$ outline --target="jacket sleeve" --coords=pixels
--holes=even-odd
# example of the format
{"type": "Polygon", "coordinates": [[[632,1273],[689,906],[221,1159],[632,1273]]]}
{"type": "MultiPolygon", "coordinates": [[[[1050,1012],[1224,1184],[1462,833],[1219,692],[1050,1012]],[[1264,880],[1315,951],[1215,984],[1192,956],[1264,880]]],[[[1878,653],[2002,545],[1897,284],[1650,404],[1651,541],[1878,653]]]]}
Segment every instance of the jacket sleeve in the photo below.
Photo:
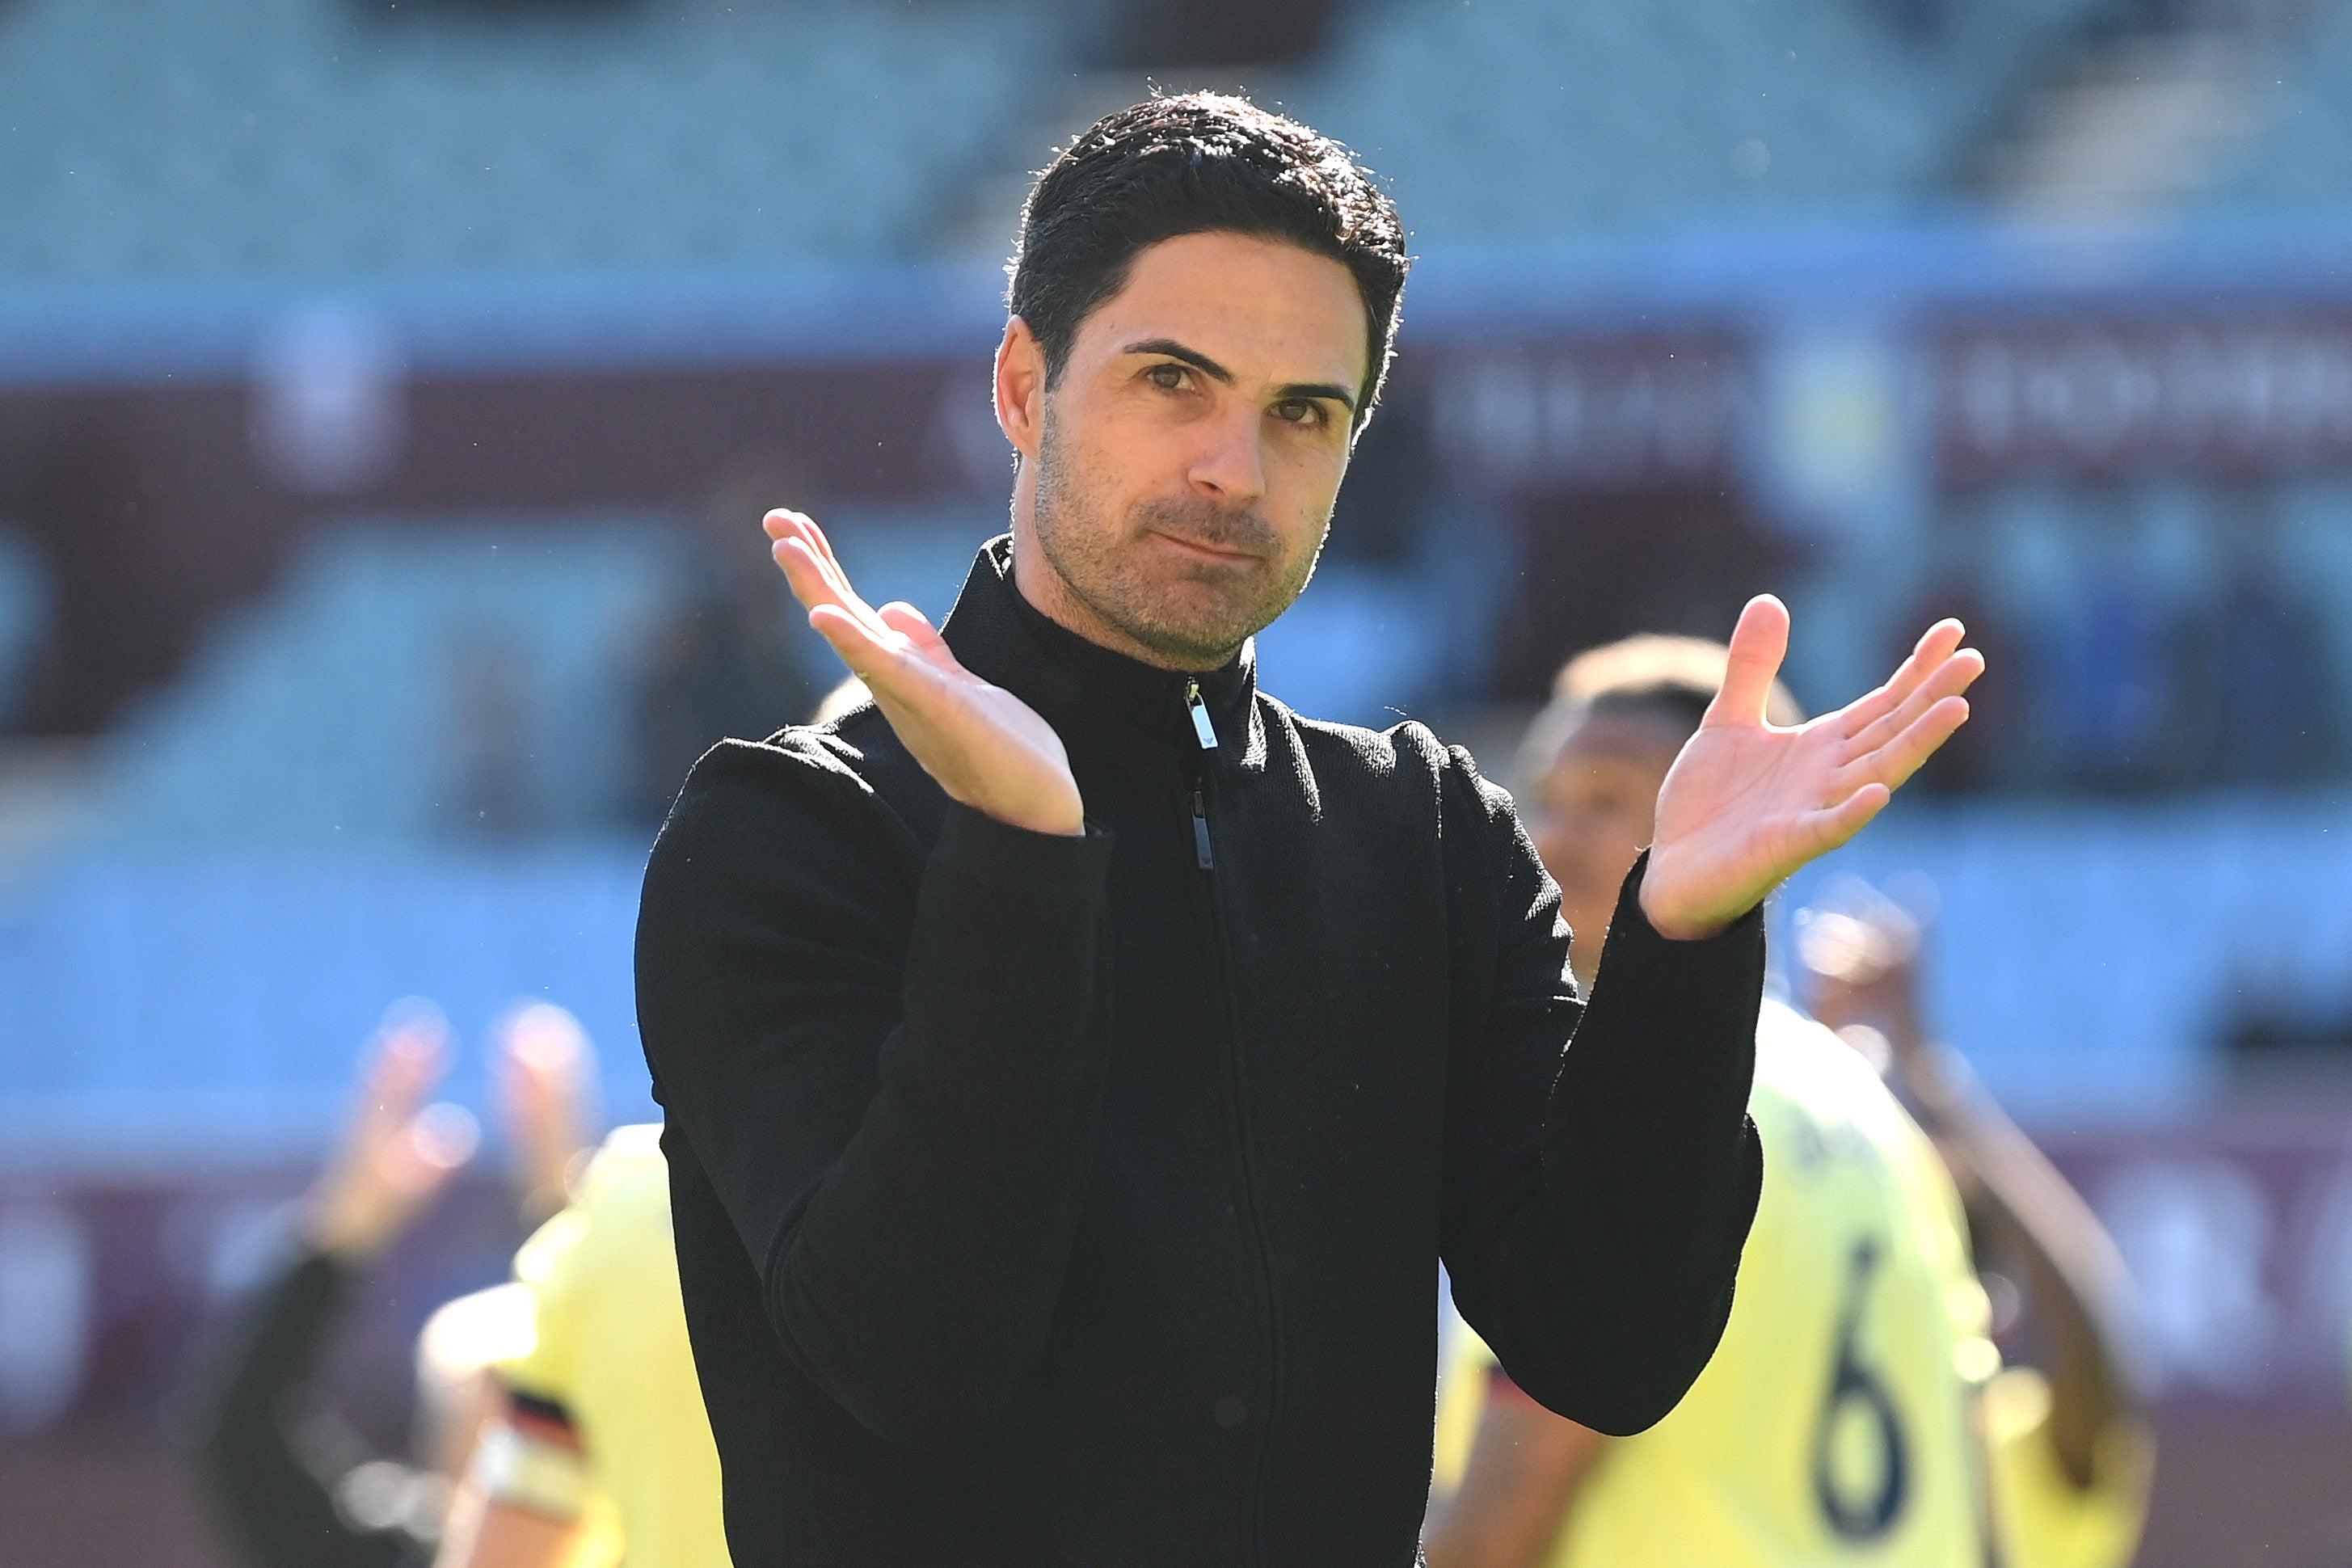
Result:
{"type": "Polygon", "coordinates": [[[416,1557],[416,1542],[398,1529],[360,1530],[346,1521],[333,1501],[330,1482],[294,1437],[292,1406],[314,1373],[324,1340],[340,1317],[348,1281],[341,1267],[325,1254],[306,1251],[292,1257],[237,1312],[198,1367],[183,1410],[185,1440],[213,1515],[254,1568],[394,1568],[416,1557]]]}
{"type": "Polygon", "coordinates": [[[1588,1005],[1577,996],[1557,894],[1506,795],[1458,756],[1447,786],[1447,868],[1454,926],[1454,1002],[1444,1247],[1456,1304],[1518,1385],[1551,1410],[1613,1436],[1641,1431],[1668,1414],[1707,1363],[1728,1316],[1739,1256],[1761,1190],[1762,1149],[1747,1113],[1765,961],[1760,910],[1711,940],[1670,942],[1649,926],[1636,898],[1647,858],[1635,865],[1621,894],[1588,1005]]]}
{"type": "Polygon", "coordinates": [[[761,1282],[765,1310],[787,1353],[868,1429],[909,1449],[967,1444],[995,1423],[1044,1349],[1087,1177],[1104,1079],[1108,979],[1105,835],[1066,837],[1024,832],[953,804],[928,856],[897,816],[818,740],[791,732],[776,746],[725,742],[698,763],[656,846],[646,877],[636,945],[640,1026],[659,1099],[717,1193],[761,1282]]]}

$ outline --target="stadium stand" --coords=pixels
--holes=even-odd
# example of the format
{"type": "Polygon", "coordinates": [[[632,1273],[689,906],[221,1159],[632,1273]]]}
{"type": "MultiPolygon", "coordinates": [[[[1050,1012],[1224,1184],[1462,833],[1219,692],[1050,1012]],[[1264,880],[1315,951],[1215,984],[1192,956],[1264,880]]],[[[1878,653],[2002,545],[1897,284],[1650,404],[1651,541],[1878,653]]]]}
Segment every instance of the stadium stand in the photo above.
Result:
{"type": "Polygon", "coordinates": [[[1629,7],[1604,0],[1512,0],[1467,7],[1391,0],[1373,8],[1294,96],[1305,118],[1349,142],[1389,178],[1421,237],[1444,240],[1614,230],[1688,217],[1895,212],[1933,205],[2031,68],[2089,9],[2084,0],[2021,0],[1937,7],[1932,31],[1906,28],[1893,8],[1780,0],[1629,7]]]}
{"type": "Polygon", "coordinates": [[[422,994],[444,1008],[463,1047],[449,1095],[486,1111],[491,1102],[479,1047],[494,1016],[519,1000],[555,1000],[573,1011],[601,1045],[602,1103],[621,1121],[654,1114],[635,1034],[630,958],[644,845],[606,835],[485,853],[376,846],[331,850],[85,847],[50,860],[0,918],[0,1166],[120,1167],[192,1160],[264,1161],[312,1156],[338,1115],[360,1041],[393,1000],[422,994]]]}
{"type": "MultiPolygon", "coordinates": [[[[355,1035],[404,991],[438,996],[467,1031],[521,993],[562,1000],[605,1039],[614,1104],[635,1105],[627,940],[644,828],[622,823],[633,650],[689,573],[675,519],[382,519],[332,528],[268,597],[215,630],[187,671],[100,743],[85,840],[20,869],[0,914],[0,1134],[47,1128],[57,1147],[323,1125],[355,1035]]],[[[811,259],[851,271],[935,243],[958,192],[1004,162],[1082,50],[1047,1],[486,7],[295,0],[16,0],[0,21],[0,279],[18,283],[468,273],[529,289],[541,278],[811,259]]],[[[1706,217],[1743,269],[1745,225],[1912,216],[1962,198],[1971,158],[2084,35],[2095,0],[1705,0],[1653,7],[1588,0],[1363,0],[1320,58],[1286,67],[1286,106],[1350,141],[1391,180],[1421,239],[1460,255],[1488,240],[1603,237],[1706,217]]],[[[2261,923],[2255,864],[2316,910],[2309,989],[2340,985],[2343,868],[2305,854],[2313,828],[2219,797],[2134,812],[2016,804],[1889,821],[1849,861],[1874,877],[1920,869],[1941,885],[1951,952],[1938,1013],[1998,1086],[2054,1104],[2124,1087],[2177,1098],[2207,1072],[2236,928],[2261,923]],[[2105,965],[2124,1002],[2095,1009],[2077,977],[2105,965]]],[[[1265,686],[1306,712],[1381,724],[1426,696],[1469,693],[1505,561],[1464,548],[1458,528],[1375,563],[1337,557],[1261,648],[1265,686]]],[[[2276,135],[2222,193],[2242,205],[2331,202],[2352,170],[2352,25],[2329,11],[2315,34],[2276,135]]],[[[2047,623],[2084,575],[2087,506],[2058,488],[1996,496],[1957,548],[1980,569],[1982,596],[2021,626],[2047,623]]],[[[844,558],[864,589],[943,614],[992,516],[829,511],[844,558]]],[[[2339,485],[2282,497],[2281,563],[2326,598],[2343,687],[2352,690],[2352,509],[2339,485]]],[[[2214,537],[2159,496],[2131,534],[2160,593],[2201,574],[2214,537]]],[[[22,593],[0,554],[0,669],[22,593]]],[[[1920,271],[1939,248],[1924,230],[1905,265],[1920,271]]]]}
{"type": "MultiPolygon", "coordinates": [[[[1849,873],[1934,916],[1923,974],[1929,1021],[2027,1125],[2095,1155],[2068,1173],[2138,1216],[2160,1353],[2221,1368],[2165,1415],[2174,1498],[2150,1567],[2210,1563],[2301,1523],[2339,1548],[2352,1526],[2312,1504],[2341,1470],[2343,1339],[2343,1087],[2352,1050],[2352,453],[2343,264],[2352,247],[2352,7],[2279,0],[1315,0],[1312,43],[1278,50],[1239,0],[0,0],[0,1512],[27,1561],[178,1563],[206,1552],[154,1440],[153,1402],[206,1289],[341,1119],[362,1039],[398,997],[436,1002],[457,1045],[446,1092],[501,1137],[484,1047],[501,1012],[541,998],[572,1009],[599,1045],[601,1121],[657,1120],[635,1034],[633,937],[657,782],[683,772],[645,732],[711,733],[680,626],[765,627],[765,563],[721,560],[741,467],[822,517],[860,589],[942,616],[1003,507],[1003,457],[982,409],[1013,214],[1045,149],[1145,87],[1241,86],[1353,143],[1391,184],[1415,237],[1405,356],[1312,588],[1260,641],[1261,682],[1305,714],[1377,725],[1423,716],[1506,779],[1519,712],[1494,701],[1496,625],[1547,613],[1520,592],[1528,542],[1554,528],[1593,558],[1681,504],[1564,464],[1538,494],[1433,412],[1496,342],[1549,374],[1548,421],[1591,387],[1596,424],[1650,395],[1638,368],[1692,334],[1738,342],[1745,409],[1710,486],[1790,563],[1753,571],[1797,606],[1793,679],[1816,704],[1850,697],[1925,615],[1964,612],[1995,665],[1956,754],[1851,847],[1793,879],[1768,918],[1838,898],[1849,873]],[[2158,359],[2177,316],[2229,371],[2179,378],[2196,441],[1955,452],[1949,345],[1983,341],[2040,364],[2038,323],[2107,322],[2121,368],[2031,384],[2088,409],[2158,359]],[[310,463],[303,412],[355,408],[378,376],[394,456],[310,463]],[[702,446],[604,437],[639,408],[696,409],[752,410],[702,446]],[[150,600],[170,647],[76,709],[51,690],[148,626],[150,600]],[[1874,419],[1889,456],[1844,491],[1788,477],[1874,419]],[[770,441],[817,387],[859,437],[770,441]],[[2242,1121],[2243,1164],[2158,1129],[2242,1121]],[[1243,19],[1246,47],[1191,48],[1209,12],[1243,19]],[[1827,344],[1885,374],[1805,383],[1827,344]],[[1412,417],[1433,431],[1383,470],[1376,445],[1412,417]],[[2107,765],[2168,731],[2193,739],[2137,772],[2107,765]],[[2250,1405],[2244,1363],[2294,1402],[2250,1405]],[[2325,379],[2307,422],[2266,416],[2325,379]],[[169,500],[199,489],[214,510],[192,527],[169,500]]],[[[383,1392],[406,1385],[413,1316],[508,1258],[473,1211],[453,1211],[449,1258],[388,1284],[383,1392]]],[[[1654,570],[1704,574],[1696,546],[1654,570]]]]}
{"type": "MultiPolygon", "coordinates": [[[[326,529],[273,593],[215,631],[189,670],[109,737],[91,775],[89,819],[76,837],[19,868],[0,909],[0,1124],[20,1161],[304,1154],[333,1119],[358,1037],[394,997],[430,995],[470,1040],[517,997],[560,1000],[603,1042],[604,1102],[622,1121],[654,1114],[635,1037],[630,953],[646,830],[619,819],[629,760],[633,669],[649,631],[688,587],[688,531],[658,519],[587,516],[555,519],[375,519],[326,529]]],[[[945,613],[988,519],[851,514],[843,521],[844,555],[880,594],[945,613]]],[[[480,1062],[467,1057],[449,1085],[459,1099],[487,1104],[480,1062]]]]}
{"type": "Polygon", "coordinates": [[[26,670],[46,625],[48,612],[48,586],[38,553],[20,531],[0,524],[0,726],[7,722],[16,705],[26,670]]]}
{"type": "Polygon", "coordinates": [[[2260,131],[2242,143],[2201,205],[2215,211],[2261,213],[2340,209],[2352,184],[2352,11],[2337,5],[2311,7],[2307,31],[2271,55],[2266,73],[2279,82],[2260,131]]]}
{"type": "MultiPolygon", "coordinates": [[[[439,1000],[467,1041],[518,995],[560,1000],[604,1043],[604,1099],[622,1120],[649,1111],[635,1038],[629,959],[643,844],[607,834],[520,845],[491,854],[458,847],[84,849],[51,862],[26,897],[0,907],[0,1136],[13,1162],[299,1152],[330,1124],[357,1037],[392,998],[419,993],[439,1000]]],[[[1931,972],[1931,1011],[1995,1091],[2031,1114],[2161,1112],[2191,1102],[2223,1069],[2214,1046],[2257,963],[2314,997],[2352,995],[2352,863],[2332,803],[2200,799],[2143,808],[1969,806],[1901,812],[1790,887],[1785,907],[1801,907],[1839,871],[1899,886],[1923,878],[1937,890],[1937,951],[1953,956],[1931,972]]],[[[478,1062],[467,1062],[450,1087],[461,1100],[487,1103],[478,1062]]]]}
{"type": "MultiPolygon", "coordinates": [[[[634,664],[658,614],[681,593],[684,566],[677,531],[646,520],[583,518],[561,521],[362,521],[327,531],[274,594],[215,631],[183,678],[153,698],[110,738],[97,795],[98,836],[110,844],[193,847],[489,841],[606,831],[621,816],[634,664]]],[[[1344,563],[1328,565],[1300,605],[1267,639],[1268,685],[1307,711],[1381,721],[1384,704],[1424,688],[1443,653],[1422,584],[1344,563]]],[[[938,620],[950,608],[978,542],[1001,524],[985,515],[851,511],[835,521],[843,561],[875,603],[905,598],[938,620]]],[[[810,668],[836,668],[812,638],[810,668]]],[[[780,591],[777,615],[798,621],[780,591]]]]}
{"type": "MultiPolygon", "coordinates": [[[[217,630],[186,673],[109,738],[91,779],[90,822],[78,842],[40,857],[0,905],[0,1131],[21,1158],[303,1150],[331,1121],[356,1035],[395,996],[432,995],[470,1037],[518,995],[561,1000],[605,1042],[604,1099],[623,1118],[651,1114],[635,1033],[629,959],[644,831],[622,821],[634,658],[688,574],[683,531],[646,518],[373,520],[327,529],[271,595],[217,630]]],[[[1344,563],[1329,565],[1265,651],[1269,684],[1308,711],[1393,721],[1381,701],[1425,683],[1441,651],[1414,595],[1384,574],[1344,563]]],[[[850,510],[835,521],[843,561],[875,600],[905,598],[938,619],[950,608],[992,516],[850,510]]],[[[478,1063],[453,1079],[453,1093],[482,1103],[478,1063]]]]}
{"type": "Polygon", "coordinates": [[[1928,973],[1928,1010],[1999,1097],[2031,1115],[2095,1114],[2111,1118],[2178,1111],[2211,1089],[2227,1069],[2215,1046],[2255,977],[2284,976],[2297,993],[2339,1005],[2352,994],[2352,908],[2340,892],[2352,874],[2352,847],[2341,843],[2339,804],[2255,798],[2189,800],[2123,809],[2075,805],[1980,805],[1900,811],[1792,881],[1779,907],[1791,910],[1817,899],[1829,879],[1849,872],[1881,886],[1933,888],[1938,963],[1928,973]]]}
{"type": "MultiPolygon", "coordinates": [[[[110,737],[90,777],[89,819],[77,837],[18,868],[0,921],[0,1125],[26,1140],[24,1158],[120,1160],[238,1150],[254,1156],[304,1153],[333,1118],[357,1037],[394,997],[431,995],[471,1039],[518,996],[560,999],[605,1041],[604,1100],[624,1118],[649,1112],[643,1066],[635,1049],[629,955],[643,836],[613,826],[626,763],[631,659],[684,576],[678,530],[640,517],[561,520],[374,520],[327,529],[274,593],[216,631],[190,670],[110,737]]],[[[452,1091],[486,1104],[480,1062],[468,1058],[452,1091]]]]}
{"type": "Polygon", "coordinates": [[[1055,36],[1039,5],[959,0],[913,6],[862,0],[557,8],[373,7],[341,0],[32,0],[0,9],[0,275],[23,280],[740,263],[900,250],[927,228],[926,213],[1014,115],[1030,76],[1055,59],[1055,36]]]}
{"type": "Polygon", "coordinates": [[[680,567],[670,533],[644,520],[585,519],[564,523],[360,523],[328,531],[273,596],[217,629],[187,673],[117,731],[100,808],[103,835],[112,840],[194,847],[249,843],[355,843],[588,831],[610,822],[620,785],[631,656],[677,584],[680,567]]]}

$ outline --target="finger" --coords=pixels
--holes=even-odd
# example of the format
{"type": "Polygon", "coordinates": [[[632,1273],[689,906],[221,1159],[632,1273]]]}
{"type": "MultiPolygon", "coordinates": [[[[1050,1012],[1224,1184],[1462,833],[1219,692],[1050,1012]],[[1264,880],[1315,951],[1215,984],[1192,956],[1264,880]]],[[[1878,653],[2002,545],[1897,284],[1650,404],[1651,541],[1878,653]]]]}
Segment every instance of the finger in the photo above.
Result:
{"type": "Polygon", "coordinates": [[[475,1117],[463,1108],[446,1101],[426,1106],[408,1125],[404,1141],[407,1169],[394,1176],[397,1184],[420,1197],[473,1158],[480,1144],[480,1127],[475,1117]]]}
{"type": "Polygon", "coordinates": [[[847,591],[849,586],[847,574],[840,563],[828,536],[811,516],[803,513],[797,515],[803,531],[809,538],[835,579],[847,591]]]}
{"type": "Polygon", "coordinates": [[[884,627],[891,640],[887,644],[877,640],[870,630],[835,606],[811,612],[811,626],[824,637],[861,681],[895,730],[903,737],[936,725],[949,710],[962,700],[958,682],[950,677],[961,668],[941,641],[937,661],[919,656],[906,635],[884,627]]]}
{"type": "Polygon", "coordinates": [[[577,1019],[566,1010],[551,1003],[533,1003],[516,1011],[504,1022],[502,1046],[509,1072],[517,1079],[548,1094],[568,1094],[589,1069],[593,1049],[577,1019]]]}
{"type": "Polygon", "coordinates": [[[1901,705],[1932,671],[1959,646],[1966,630],[1957,619],[1946,618],[1924,631],[1912,651],[1882,686],[1849,705],[1836,716],[1839,733],[1852,737],[1901,705]]]}
{"type": "Polygon", "coordinates": [[[872,626],[840,605],[827,602],[815,605],[809,611],[808,625],[826,640],[852,673],[873,688],[887,676],[887,666],[903,652],[903,639],[884,626],[872,626]]]}
{"type": "Polygon", "coordinates": [[[917,651],[930,655],[945,655],[951,658],[943,638],[925,616],[913,605],[903,601],[895,601],[880,607],[877,612],[877,617],[888,627],[903,636],[917,651]]]}
{"type": "Polygon", "coordinates": [[[1863,756],[1880,748],[1916,721],[1918,715],[1946,697],[1961,695],[1983,672],[1984,661],[1978,650],[1963,648],[1947,658],[1927,675],[1897,707],[1852,736],[1847,746],[1848,755],[1863,756]]]}
{"type": "Polygon", "coordinates": [[[820,574],[841,601],[861,613],[871,615],[871,608],[856,591],[823,529],[807,513],[785,512],[787,537],[797,539],[804,544],[814,560],[820,574]]]}
{"type": "Polygon", "coordinates": [[[1790,626],[1789,612],[1776,596],[1762,595],[1748,601],[1730,638],[1727,668],[1723,683],[1702,721],[1703,727],[1722,724],[1755,725],[1763,723],[1772,686],[1787,650],[1790,626]]]}
{"type": "Polygon", "coordinates": [[[815,604],[834,601],[839,595],[819,559],[797,528],[788,524],[771,546],[771,554],[786,577],[793,594],[805,606],[814,607],[815,604]]]}
{"type": "Polygon", "coordinates": [[[793,540],[813,541],[814,521],[803,514],[785,509],[779,509],[763,515],[762,527],[772,542],[772,553],[775,553],[774,547],[793,540]]]}
{"type": "Polygon", "coordinates": [[[447,1029],[446,1020],[428,1004],[408,1000],[391,1008],[378,1035],[379,1045],[366,1072],[363,1113],[377,1112],[394,1120],[406,1116],[446,1069],[447,1029]]]}
{"type": "Polygon", "coordinates": [[[1965,632],[1958,620],[1947,619],[1929,627],[1919,638],[1913,650],[1882,686],[1847,707],[1837,717],[1839,732],[1850,737],[1880,720],[1906,701],[1934,668],[1958,647],[1965,632]]]}
{"type": "Polygon", "coordinates": [[[1896,789],[1902,786],[1968,718],[1969,710],[1966,699],[1951,695],[1935,702],[1890,742],[1850,766],[1853,773],[1896,789]]]}
{"type": "Polygon", "coordinates": [[[1798,822],[1796,834],[1807,860],[1845,845],[1882,811],[1891,798],[1892,790],[1883,783],[1872,782],[1862,786],[1842,802],[1805,814],[1798,822]]]}
{"type": "MultiPolygon", "coordinates": [[[[781,564],[788,554],[796,560],[804,553],[833,601],[878,628],[882,625],[871,605],[855,590],[821,528],[803,514],[789,514],[788,534],[774,546],[781,564]]],[[[787,563],[788,579],[793,568],[787,563]]]]}
{"type": "Polygon", "coordinates": [[[814,613],[821,607],[834,607],[857,620],[874,637],[886,638],[890,635],[871,608],[854,594],[804,537],[795,534],[777,543],[773,552],[796,597],[814,613]]]}
{"type": "Polygon", "coordinates": [[[798,513],[772,513],[769,521],[776,526],[772,554],[791,577],[795,563],[805,564],[807,580],[816,584],[824,596],[845,599],[851,595],[849,586],[838,565],[820,542],[822,536],[813,521],[798,513]]]}
{"type": "Polygon", "coordinates": [[[379,1081],[386,1089],[403,1089],[428,1084],[441,1074],[444,1038],[439,1031],[420,1022],[403,1024],[385,1035],[380,1058],[379,1081]]]}
{"type": "MultiPolygon", "coordinates": [[[[826,640],[896,724],[910,706],[919,706],[936,696],[936,680],[945,672],[932,660],[918,656],[908,637],[877,620],[871,626],[838,605],[824,605],[810,611],[810,626],[826,640]]],[[[952,656],[942,656],[952,666],[952,656]]]]}

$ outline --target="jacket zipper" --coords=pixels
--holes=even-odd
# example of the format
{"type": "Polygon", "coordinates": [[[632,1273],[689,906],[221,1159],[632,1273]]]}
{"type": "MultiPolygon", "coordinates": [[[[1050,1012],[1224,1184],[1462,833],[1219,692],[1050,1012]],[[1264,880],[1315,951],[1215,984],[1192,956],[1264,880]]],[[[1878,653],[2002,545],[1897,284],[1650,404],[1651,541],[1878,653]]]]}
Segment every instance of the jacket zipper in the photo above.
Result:
{"type": "Polygon", "coordinates": [[[1256,1458],[1249,1511],[1250,1559],[1263,1563],[1264,1512],[1278,1405],[1280,1349],[1279,1313],[1262,1219],[1256,1205],[1244,1101],[1235,982],[1219,911],[1207,798],[1211,784],[1209,753],[1217,749],[1217,739],[1197,680],[1188,680],[1184,693],[1185,707],[1202,752],[1192,788],[1191,800],[1196,863],[1202,874],[1212,943],[1216,954],[1228,1040],[1228,1085],[1240,1171],[1240,1199],[1266,1316],[1268,1363],[1267,1407],[1263,1414],[1263,1440],[1256,1458]]]}
{"type": "MultiPolygon", "coordinates": [[[[1191,797],[1193,836],[1197,868],[1203,871],[1213,871],[1214,864],[1204,796],[1207,765],[1204,758],[1200,771],[1195,773],[1191,797]]],[[[1204,752],[1215,750],[1218,742],[1196,679],[1188,679],[1184,691],[1184,703],[1201,748],[1204,752]]]]}
{"type": "Polygon", "coordinates": [[[1185,704],[1199,744],[1203,751],[1214,751],[1218,745],[1218,741],[1197,679],[1188,679],[1184,694],[1185,704]]]}
{"type": "MultiPolygon", "coordinates": [[[[1209,766],[1202,761],[1202,771],[1192,776],[1192,861],[1207,873],[1216,869],[1216,851],[1209,847],[1209,803],[1201,795],[1209,776],[1209,766]]],[[[1183,710],[1192,722],[1192,736],[1200,739],[1200,750],[1212,753],[1216,748],[1216,725],[1209,721],[1209,706],[1200,700],[1200,682],[1190,679],[1183,686],[1183,710]]]]}

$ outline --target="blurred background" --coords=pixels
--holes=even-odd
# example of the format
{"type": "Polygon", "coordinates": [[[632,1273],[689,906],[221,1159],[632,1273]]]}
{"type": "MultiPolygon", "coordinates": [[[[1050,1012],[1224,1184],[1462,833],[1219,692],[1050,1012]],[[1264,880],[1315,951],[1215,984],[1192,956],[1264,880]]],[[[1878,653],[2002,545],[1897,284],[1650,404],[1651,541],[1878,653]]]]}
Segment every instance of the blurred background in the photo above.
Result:
{"type": "MultiPolygon", "coordinates": [[[[987,395],[1007,250],[1027,174],[1085,122],[1159,86],[1239,88],[1349,142],[1393,187],[1418,254],[1392,394],[1364,439],[1316,584],[1261,644],[1265,684],[1304,710],[1373,723],[1422,717],[1506,773],[1515,731],[1568,654],[1640,629],[1724,634],[1748,595],[1771,588],[1795,609],[1790,684],[1817,707],[1873,684],[1928,618],[1958,613],[1992,661],[1970,727],[1879,826],[1815,876],[1858,873],[1929,921],[1929,1019],[2086,1192],[2133,1264],[2163,1444],[2145,1564],[2352,1563],[2352,3],[2293,0],[0,0],[0,1507],[6,1562],[220,1565],[167,1438],[179,1369],[334,1137],[363,1039],[397,998],[431,997],[453,1026],[453,1097],[488,1111],[485,1032],[519,998],[560,1002],[599,1043],[602,1121],[651,1118],[629,979],[637,880],[660,812],[705,745],[800,720],[834,677],[767,563],[757,516],[785,502],[819,515],[866,591],[945,612],[981,539],[1002,528],[1011,466],[987,395]]],[[[392,1447],[408,1422],[407,1343],[432,1306],[502,1277],[516,1242],[495,1125],[483,1165],[391,1259],[333,1373],[358,1423],[392,1447]]]]}

